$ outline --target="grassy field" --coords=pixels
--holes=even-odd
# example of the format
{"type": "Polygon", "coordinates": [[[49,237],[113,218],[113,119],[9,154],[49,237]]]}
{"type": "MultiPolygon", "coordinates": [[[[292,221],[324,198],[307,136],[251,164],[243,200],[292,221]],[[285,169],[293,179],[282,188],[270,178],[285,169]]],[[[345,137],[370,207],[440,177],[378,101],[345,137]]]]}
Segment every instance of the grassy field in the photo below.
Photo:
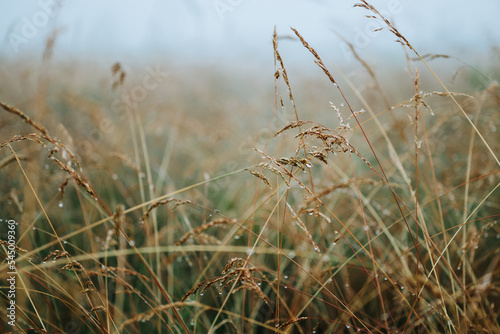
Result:
{"type": "MultiPolygon", "coordinates": [[[[348,71],[331,65],[296,30],[292,32],[297,50],[310,53],[315,72],[306,74],[286,65],[287,55],[280,53],[278,32],[273,39],[275,70],[258,74],[205,68],[173,69],[154,62],[133,66],[117,63],[106,69],[95,63],[53,61],[49,44],[40,64],[18,59],[1,73],[0,102],[1,261],[0,266],[2,309],[0,323],[2,333],[492,333],[500,332],[500,160],[500,71],[498,50],[491,52],[492,64],[468,65],[448,55],[420,55],[389,21],[387,27],[407,51],[406,71],[375,64],[354,52],[356,66],[348,71]],[[8,220],[15,221],[16,327],[9,326],[9,249],[8,220]]],[[[382,21],[375,9],[363,2],[361,6],[382,21]]]]}

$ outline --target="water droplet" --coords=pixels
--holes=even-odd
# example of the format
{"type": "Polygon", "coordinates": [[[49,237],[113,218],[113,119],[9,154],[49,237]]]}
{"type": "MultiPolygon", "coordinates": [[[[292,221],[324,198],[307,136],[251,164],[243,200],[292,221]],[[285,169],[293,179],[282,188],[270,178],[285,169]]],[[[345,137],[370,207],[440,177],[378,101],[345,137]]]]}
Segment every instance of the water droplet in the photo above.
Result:
{"type": "Polygon", "coordinates": [[[36,230],[36,228],[34,227],[31,229],[36,230]]]}
{"type": "Polygon", "coordinates": [[[63,207],[63,202],[59,202],[58,206],[61,208],[63,207]]]}
{"type": "Polygon", "coordinates": [[[235,235],[234,238],[235,239],[237,240],[240,239],[240,235],[235,235]]]}
{"type": "Polygon", "coordinates": [[[135,241],[134,240],[130,240],[129,244],[132,246],[135,246],[135,241]]]}
{"type": "Polygon", "coordinates": [[[461,270],[461,266],[459,266],[458,265],[457,270],[461,270]]]}
{"type": "Polygon", "coordinates": [[[118,175],[115,173],[112,174],[112,179],[114,180],[118,180],[118,175]]]}
{"type": "Polygon", "coordinates": [[[346,105],[343,103],[341,103],[340,106],[343,107],[346,105]]]}
{"type": "Polygon", "coordinates": [[[287,289],[289,287],[285,286],[284,285],[284,289],[287,289]]]}
{"type": "Polygon", "coordinates": [[[371,228],[367,225],[365,227],[364,225],[364,230],[367,231],[371,228]]]}
{"type": "Polygon", "coordinates": [[[346,328],[349,329],[350,327],[350,325],[346,325],[346,328]]]}
{"type": "Polygon", "coordinates": [[[289,278],[286,274],[284,277],[284,279],[288,279],[289,278]]]}
{"type": "Polygon", "coordinates": [[[402,290],[405,288],[402,286],[399,288],[402,290]]]}

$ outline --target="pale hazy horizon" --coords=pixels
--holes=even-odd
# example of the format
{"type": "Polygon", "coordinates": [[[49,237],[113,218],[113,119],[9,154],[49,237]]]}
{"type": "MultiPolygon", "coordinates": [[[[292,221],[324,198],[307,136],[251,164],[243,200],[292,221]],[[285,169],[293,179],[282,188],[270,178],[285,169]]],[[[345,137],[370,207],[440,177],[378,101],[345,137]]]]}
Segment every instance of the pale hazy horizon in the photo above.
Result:
{"type": "MultiPolygon", "coordinates": [[[[347,1],[340,4],[323,1],[261,1],[229,0],[178,2],[167,3],[153,0],[139,2],[129,1],[88,1],[84,3],[53,0],[14,2],[0,1],[0,32],[2,37],[0,54],[8,58],[19,58],[42,55],[47,38],[55,31],[59,30],[54,51],[54,57],[85,57],[126,61],[144,57],[169,58],[202,64],[213,62],[258,63],[272,59],[271,37],[275,25],[280,36],[292,36],[291,26],[297,29],[323,57],[339,62],[351,63],[354,59],[336,32],[355,46],[360,55],[367,57],[377,56],[390,61],[390,57],[403,55],[402,49],[388,31],[372,32],[378,27],[376,22],[364,16],[371,14],[364,9],[352,7],[358,1],[347,1]]],[[[421,54],[429,53],[448,54],[462,58],[467,61],[481,58],[492,49],[500,45],[500,2],[491,0],[482,2],[456,1],[422,1],[417,3],[404,0],[370,2],[390,19],[421,54]]],[[[279,44],[287,58],[299,61],[312,59],[296,42],[285,39],[279,44]]]]}

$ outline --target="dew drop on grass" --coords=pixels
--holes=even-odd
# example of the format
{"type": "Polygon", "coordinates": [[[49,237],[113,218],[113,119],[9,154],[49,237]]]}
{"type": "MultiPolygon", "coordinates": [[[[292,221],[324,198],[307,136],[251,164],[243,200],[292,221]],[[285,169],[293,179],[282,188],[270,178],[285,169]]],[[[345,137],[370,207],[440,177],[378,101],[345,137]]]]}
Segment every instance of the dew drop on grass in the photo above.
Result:
{"type": "Polygon", "coordinates": [[[132,240],[128,243],[132,246],[135,246],[135,242],[136,241],[132,240]]]}
{"type": "Polygon", "coordinates": [[[33,230],[36,230],[35,226],[34,228],[33,226],[33,230]]]}
{"type": "Polygon", "coordinates": [[[239,235],[235,235],[234,238],[235,239],[237,240],[241,238],[240,237],[239,235]]]}
{"type": "Polygon", "coordinates": [[[346,325],[346,328],[349,329],[350,327],[350,325],[346,325]]]}
{"type": "Polygon", "coordinates": [[[366,225],[365,227],[364,225],[364,230],[367,231],[370,229],[368,225],[366,225]]]}
{"type": "Polygon", "coordinates": [[[58,206],[61,208],[63,207],[63,202],[59,202],[58,206]]]}

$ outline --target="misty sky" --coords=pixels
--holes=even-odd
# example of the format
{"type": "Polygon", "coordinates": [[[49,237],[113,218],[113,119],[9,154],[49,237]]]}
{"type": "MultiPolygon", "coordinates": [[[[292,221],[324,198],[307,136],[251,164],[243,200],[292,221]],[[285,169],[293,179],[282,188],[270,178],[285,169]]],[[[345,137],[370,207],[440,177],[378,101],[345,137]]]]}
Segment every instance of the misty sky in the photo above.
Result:
{"type": "MultiPolygon", "coordinates": [[[[320,54],[342,61],[351,62],[352,58],[337,33],[353,44],[362,56],[375,55],[390,59],[395,53],[399,58],[402,54],[401,47],[394,43],[395,37],[387,31],[373,32],[380,25],[365,17],[369,13],[361,8],[353,8],[355,1],[292,0],[285,1],[257,0],[164,1],[156,0],[138,1],[96,0],[76,1],[41,0],[37,1],[15,1],[0,0],[0,53],[8,57],[41,56],[47,36],[58,30],[58,35],[54,55],[58,57],[75,56],[83,57],[92,56],[102,59],[131,59],[144,55],[153,57],[182,59],[198,63],[224,61],[245,61],[258,62],[265,59],[272,59],[271,37],[275,24],[281,36],[293,36],[289,26],[296,28],[320,54]]],[[[430,52],[454,54],[468,60],[486,53],[500,44],[500,0],[470,1],[460,0],[430,1],[390,0],[370,2],[390,18],[407,39],[423,54],[430,52]]],[[[285,39],[280,42],[280,48],[291,58],[311,57],[294,41],[285,39]]]]}

